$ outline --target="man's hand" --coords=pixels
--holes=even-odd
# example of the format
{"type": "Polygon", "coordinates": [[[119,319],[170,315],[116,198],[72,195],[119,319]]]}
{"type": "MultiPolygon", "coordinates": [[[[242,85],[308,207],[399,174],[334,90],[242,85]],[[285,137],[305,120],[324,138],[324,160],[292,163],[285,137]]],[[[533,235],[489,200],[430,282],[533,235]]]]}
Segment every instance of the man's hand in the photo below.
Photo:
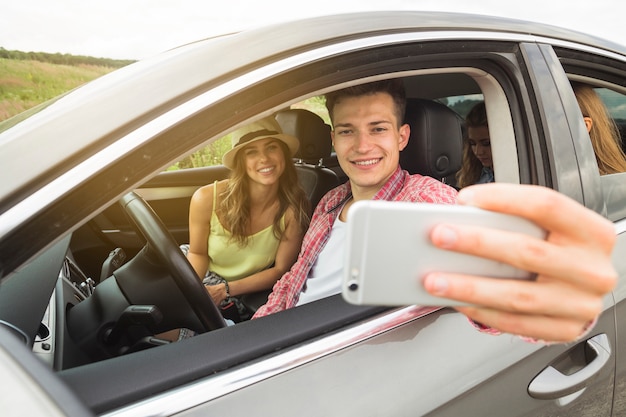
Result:
{"type": "Polygon", "coordinates": [[[471,307],[455,308],[475,321],[500,331],[546,341],[566,342],[580,338],[601,312],[603,297],[615,287],[618,277],[610,258],[616,238],[614,226],[611,222],[562,194],[548,188],[537,186],[492,183],[464,188],[458,195],[459,204],[475,206],[489,210],[516,215],[529,219],[547,231],[547,237],[544,241],[519,234],[468,226],[439,225],[432,231],[431,240],[438,247],[494,259],[537,274],[536,281],[498,279],[446,273],[432,273],[424,278],[424,287],[432,294],[471,303],[471,307]]]}

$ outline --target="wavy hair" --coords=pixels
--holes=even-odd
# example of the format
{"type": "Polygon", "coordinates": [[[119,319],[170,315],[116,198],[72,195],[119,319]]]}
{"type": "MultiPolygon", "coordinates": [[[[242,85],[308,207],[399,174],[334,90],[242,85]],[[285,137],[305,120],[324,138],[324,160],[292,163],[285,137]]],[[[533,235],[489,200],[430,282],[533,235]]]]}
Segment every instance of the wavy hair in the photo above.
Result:
{"type": "Polygon", "coordinates": [[[485,103],[481,101],[470,110],[465,119],[466,131],[463,142],[462,159],[462,165],[460,170],[456,173],[457,187],[462,188],[476,183],[479,179],[482,171],[483,165],[473,152],[467,136],[467,128],[472,127],[479,127],[488,126],[485,103]]]}
{"type": "MultiPolygon", "coordinates": [[[[247,234],[251,223],[249,186],[250,180],[246,172],[244,152],[238,152],[235,158],[235,163],[226,188],[221,194],[218,210],[225,225],[232,235],[232,239],[242,247],[248,243],[249,235],[247,234]]],[[[277,239],[281,239],[284,232],[280,220],[289,208],[293,209],[296,220],[299,224],[303,232],[307,230],[310,220],[310,203],[298,180],[298,175],[292,160],[287,156],[291,153],[284,142],[277,140],[285,159],[285,169],[279,180],[278,195],[279,209],[274,218],[273,225],[273,232],[277,239]]]]}
{"type": "Polygon", "coordinates": [[[588,117],[592,119],[592,126],[589,134],[599,170],[600,175],[604,175],[622,172],[626,172],[626,156],[621,147],[621,141],[618,128],[601,99],[590,85],[578,82],[572,82],[571,84],[583,117],[588,117]]]}

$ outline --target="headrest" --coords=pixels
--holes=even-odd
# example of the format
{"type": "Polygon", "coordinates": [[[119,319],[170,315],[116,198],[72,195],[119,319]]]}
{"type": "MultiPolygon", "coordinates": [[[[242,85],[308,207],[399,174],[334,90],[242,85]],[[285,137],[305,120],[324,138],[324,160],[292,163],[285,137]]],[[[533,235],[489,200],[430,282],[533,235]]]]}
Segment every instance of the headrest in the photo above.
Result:
{"type": "Polygon", "coordinates": [[[404,122],[410,125],[411,132],[408,144],[400,154],[400,166],[412,174],[416,173],[440,179],[455,173],[460,169],[462,162],[462,153],[463,133],[461,117],[444,105],[430,100],[420,99],[408,99],[404,122]]]}
{"type": "Polygon", "coordinates": [[[303,109],[286,109],[278,112],[275,117],[282,129],[284,133],[297,137],[300,142],[300,147],[294,156],[310,163],[316,163],[322,158],[330,157],[332,148],[331,129],[329,125],[325,123],[323,119],[313,112],[303,109]]]}

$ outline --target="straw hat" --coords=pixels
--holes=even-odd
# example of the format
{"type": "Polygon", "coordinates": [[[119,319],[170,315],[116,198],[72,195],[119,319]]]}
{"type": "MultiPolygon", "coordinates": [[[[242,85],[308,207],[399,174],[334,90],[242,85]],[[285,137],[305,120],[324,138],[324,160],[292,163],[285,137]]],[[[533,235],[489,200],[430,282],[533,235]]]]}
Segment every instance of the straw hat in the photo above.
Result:
{"type": "Polygon", "coordinates": [[[247,125],[239,129],[232,133],[232,144],[233,148],[224,155],[222,161],[223,165],[232,170],[234,167],[234,163],[237,152],[246,145],[262,139],[273,138],[280,140],[288,146],[291,154],[285,156],[290,159],[295,154],[299,147],[299,142],[296,137],[283,133],[277,121],[272,117],[268,117],[247,125]]]}

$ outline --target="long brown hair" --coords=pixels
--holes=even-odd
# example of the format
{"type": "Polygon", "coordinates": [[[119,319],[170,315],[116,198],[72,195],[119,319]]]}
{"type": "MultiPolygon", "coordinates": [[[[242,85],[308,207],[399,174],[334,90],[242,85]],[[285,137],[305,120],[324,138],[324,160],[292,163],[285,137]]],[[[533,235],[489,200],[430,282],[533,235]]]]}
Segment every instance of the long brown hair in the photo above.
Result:
{"type": "Polygon", "coordinates": [[[462,188],[476,183],[480,178],[483,166],[472,150],[467,134],[467,128],[472,127],[477,127],[488,126],[485,103],[481,102],[472,107],[465,119],[466,129],[465,137],[463,141],[462,162],[461,169],[456,173],[457,187],[462,188]]]}
{"type": "MultiPolygon", "coordinates": [[[[249,177],[245,171],[245,152],[238,152],[235,158],[235,166],[231,173],[226,189],[220,194],[219,213],[224,225],[232,233],[232,238],[241,246],[245,246],[248,241],[248,233],[250,222],[250,210],[249,177]]],[[[281,141],[277,140],[285,160],[284,171],[279,179],[278,195],[279,209],[274,218],[273,225],[273,232],[277,239],[281,239],[284,232],[280,221],[287,210],[291,207],[300,226],[302,231],[307,231],[310,219],[309,215],[310,209],[310,204],[306,195],[299,183],[296,169],[291,159],[288,147],[281,141]]]]}
{"type": "Polygon", "coordinates": [[[626,172],[626,157],[621,147],[619,131],[614,121],[609,114],[606,107],[593,88],[593,87],[587,84],[576,82],[571,82],[579,106],[583,116],[591,118],[592,122],[592,126],[589,134],[596,158],[600,174],[603,175],[622,172],[626,172]]]}

